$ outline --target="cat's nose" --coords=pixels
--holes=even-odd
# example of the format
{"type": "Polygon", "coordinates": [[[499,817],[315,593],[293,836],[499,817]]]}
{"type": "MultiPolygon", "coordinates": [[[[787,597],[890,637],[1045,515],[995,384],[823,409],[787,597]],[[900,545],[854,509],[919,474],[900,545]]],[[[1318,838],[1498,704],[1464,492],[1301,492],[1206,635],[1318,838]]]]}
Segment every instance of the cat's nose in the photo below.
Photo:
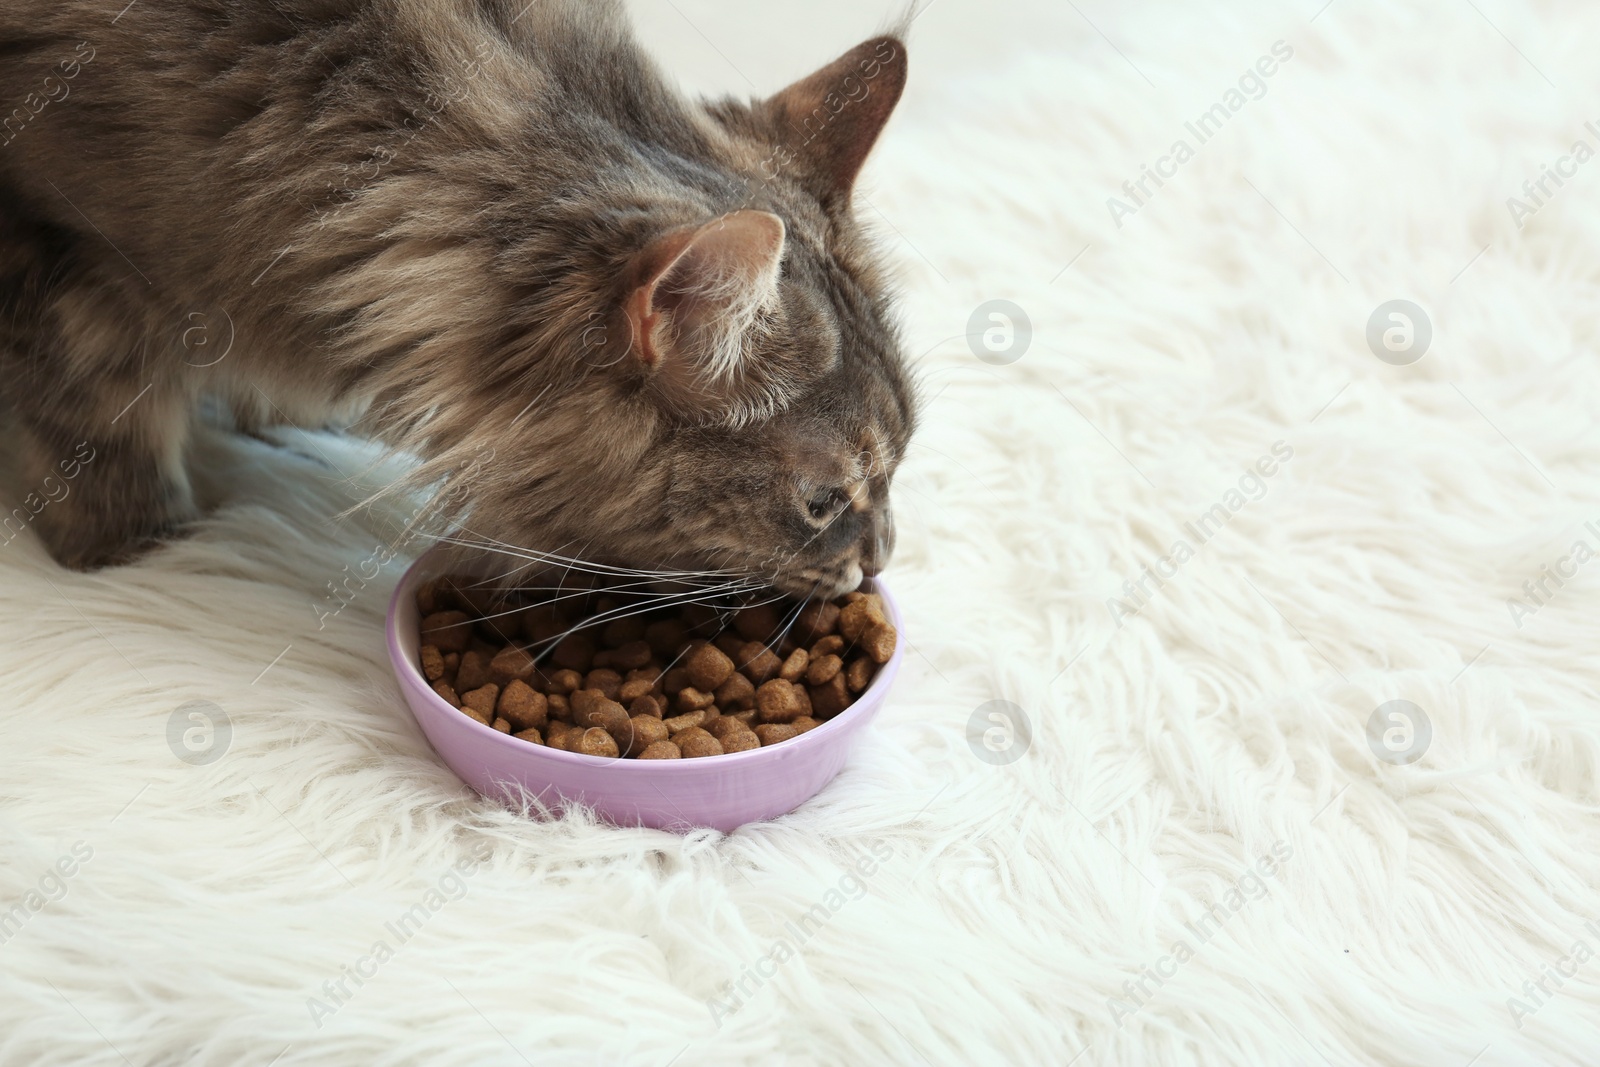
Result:
{"type": "Polygon", "coordinates": [[[892,513],[885,507],[874,519],[862,551],[861,568],[866,577],[874,577],[886,567],[892,554],[895,542],[895,529],[892,513]]]}

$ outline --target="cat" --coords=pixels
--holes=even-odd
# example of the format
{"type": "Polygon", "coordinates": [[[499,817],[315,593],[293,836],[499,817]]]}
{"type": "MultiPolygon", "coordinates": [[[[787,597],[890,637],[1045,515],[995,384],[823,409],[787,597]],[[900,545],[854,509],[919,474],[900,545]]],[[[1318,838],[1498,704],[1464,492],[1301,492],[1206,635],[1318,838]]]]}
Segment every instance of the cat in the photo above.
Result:
{"type": "Polygon", "coordinates": [[[767,99],[690,101],[670,85],[637,44],[619,3],[591,0],[0,0],[0,398],[13,413],[22,481],[35,484],[84,447],[95,456],[69,494],[31,519],[59,563],[86,570],[132,561],[198,517],[184,461],[198,404],[219,397],[241,430],[344,423],[418,459],[408,490],[451,484],[449,519],[480,542],[682,573],[752,575],[793,596],[839,596],[882,569],[894,547],[889,485],[916,425],[916,391],[900,346],[888,282],[852,210],[852,186],[906,84],[904,32],[877,37],[767,99]]]}

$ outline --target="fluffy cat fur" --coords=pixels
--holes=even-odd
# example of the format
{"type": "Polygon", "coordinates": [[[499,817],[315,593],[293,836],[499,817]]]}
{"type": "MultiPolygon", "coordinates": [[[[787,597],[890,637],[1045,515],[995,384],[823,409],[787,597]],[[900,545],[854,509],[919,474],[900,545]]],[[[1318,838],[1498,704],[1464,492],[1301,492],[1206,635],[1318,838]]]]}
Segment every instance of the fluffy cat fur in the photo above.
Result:
{"type": "Polygon", "coordinates": [[[615,3],[577,0],[145,0],[73,0],[48,6],[0,1],[0,393],[20,424],[25,479],[37,485],[86,446],[94,457],[68,497],[32,522],[62,564],[86,569],[131,559],[196,516],[183,459],[192,418],[205,397],[220,398],[240,426],[348,424],[420,458],[411,487],[449,488],[447,516],[476,539],[633,565],[754,575],[794,594],[838,594],[881,568],[893,546],[888,484],[914,427],[914,400],[873,251],[852,220],[850,186],[903,89],[907,60],[901,39],[881,36],[767,100],[692,103],[671,88],[641,51],[615,3]]]}

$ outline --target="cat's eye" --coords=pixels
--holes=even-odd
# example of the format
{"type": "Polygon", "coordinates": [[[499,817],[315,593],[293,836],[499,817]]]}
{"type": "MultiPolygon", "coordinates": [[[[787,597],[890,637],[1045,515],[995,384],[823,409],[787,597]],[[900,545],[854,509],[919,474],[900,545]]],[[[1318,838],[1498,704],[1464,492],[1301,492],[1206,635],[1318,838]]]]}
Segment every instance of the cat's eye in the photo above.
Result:
{"type": "Polygon", "coordinates": [[[842,489],[832,489],[808,501],[807,509],[812,519],[818,522],[827,521],[840,513],[849,501],[849,495],[842,489]]]}

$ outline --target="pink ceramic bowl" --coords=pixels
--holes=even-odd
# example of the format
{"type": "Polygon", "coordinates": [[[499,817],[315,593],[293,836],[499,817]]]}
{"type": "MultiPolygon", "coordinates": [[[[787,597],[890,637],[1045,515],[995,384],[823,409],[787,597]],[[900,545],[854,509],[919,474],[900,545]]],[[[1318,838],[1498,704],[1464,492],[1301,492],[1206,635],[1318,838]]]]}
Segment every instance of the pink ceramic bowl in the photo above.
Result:
{"type": "MultiPolygon", "coordinates": [[[[681,830],[705,826],[728,832],[743,824],[782,816],[814,796],[840,772],[852,744],[881,708],[902,662],[904,641],[853,705],[821,726],[773,747],[720,756],[675,760],[605,760],[531,744],[499,732],[464,715],[433,692],[418,668],[419,646],[416,588],[440,571],[436,556],[424,555],[403,577],[391,601],[387,624],[390,655],[406,701],[432,746],[457,775],[483,795],[516,804],[529,794],[551,808],[584,803],[612,823],[681,830]]],[[[903,618],[887,588],[877,579],[873,588],[883,599],[896,628],[904,632],[903,618]]]]}

